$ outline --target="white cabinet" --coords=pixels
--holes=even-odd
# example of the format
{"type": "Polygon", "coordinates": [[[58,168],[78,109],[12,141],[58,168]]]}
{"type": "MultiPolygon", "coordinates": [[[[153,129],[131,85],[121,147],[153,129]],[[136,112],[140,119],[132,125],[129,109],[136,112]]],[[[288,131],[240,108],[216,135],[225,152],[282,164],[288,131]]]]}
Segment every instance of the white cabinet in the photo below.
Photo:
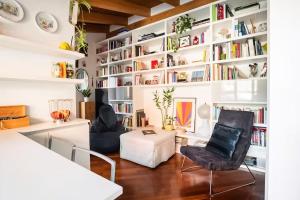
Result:
{"type": "MultiPolygon", "coordinates": [[[[51,149],[55,152],[63,156],[68,159],[71,159],[72,145],[76,145],[76,146],[84,148],[89,149],[89,128],[88,121],[86,120],[80,123],[60,126],[46,126],[44,130],[37,130],[29,131],[31,130],[21,132],[26,136],[40,144],[48,148],[49,138],[51,136],[53,137],[51,149]]],[[[80,152],[76,152],[75,162],[79,164],[88,169],[90,169],[90,155],[85,153],[80,152]]]]}

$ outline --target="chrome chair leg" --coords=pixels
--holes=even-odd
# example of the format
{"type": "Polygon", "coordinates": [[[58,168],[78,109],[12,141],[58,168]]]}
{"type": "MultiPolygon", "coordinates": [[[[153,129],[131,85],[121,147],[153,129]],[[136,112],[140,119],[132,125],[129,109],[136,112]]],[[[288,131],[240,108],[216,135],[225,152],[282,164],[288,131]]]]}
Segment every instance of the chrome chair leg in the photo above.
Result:
{"type": "Polygon", "coordinates": [[[215,193],[214,194],[212,189],[213,177],[213,173],[211,169],[210,173],[210,194],[209,192],[210,197],[213,197],[217,195],[222,194],[226,192],[232,191],[246,186],[252,185],[256,183],[256,180],[253,174],[246,163],[244,162],[245,165],[248,170],[249,174],[250,173],[252,180],[251,182],[237,186],[226,190],[215,193]]]}
{"type": "Polygon", "coordinates": [[[184,168],[183,169],[186,158],[186,156],[183,156],[182,164],[181,165],[181,170],[180,168],[181,172],[181,173],[190,171],[192,169],[201,169],[201,167],[196,165],[197,166],[186,167],[188,168],[184,168]]]}

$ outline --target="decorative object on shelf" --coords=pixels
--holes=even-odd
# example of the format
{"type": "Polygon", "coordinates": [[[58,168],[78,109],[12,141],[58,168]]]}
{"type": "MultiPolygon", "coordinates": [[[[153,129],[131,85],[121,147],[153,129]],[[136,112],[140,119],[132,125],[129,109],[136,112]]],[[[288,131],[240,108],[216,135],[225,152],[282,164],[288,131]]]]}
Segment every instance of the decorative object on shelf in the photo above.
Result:
{"type": "Polygon", "coordinates": [[[83,90],[88,89],[89,83],[89,76],[86,70],[81,68],[77,70],[75,75],[76,79],[84,79],[84,82],[80,84],[77,84],[76,87],[77,91],[81,92],[79,91],[83,90]]]}
{"type": "Polygon", "coordinates": [[[73,66],[70,64],[66,62],[60,62],[53,64],[52,69],[52,77],[55,78],[73,78],[74,73],[73,66]]]}
{"type": "Polygon", "coordinates": [[[65,50],[69,50],[72,51],[73,50],[70,44],[69,43],[64,41],[65,42],[61,42],[59,46],[59,49],[65,50]]]}
{"type": "Polygon", "coordinates": [[[199,38],[196,36],[194,36],[193,43],[193,45],[198,45],[199,43],[199,38]]]}
{"type": "Polygon", "coordinates": [[[229,39],[231,36],[230,31],[226,28],[222,28],[218,33],[218,40],[229,39]]]}
{"type": "Polygon", "coordinates": [[[2,18],[8,21],[13,22],[20,22],[24,17],[24,11],[22,7],[17,1],[13,0],[0,0],[0,18],[2,18]]]}
{"type": "Polygon", "coordinates": [[[203,137],[208,139],[210,135],[209,121],[210,117],[210,106],[206,103],[204,104],[202,104],[198,109],[198,115],[201,120],[202,118],[202,123],[197,132],[197,134],[203,137]]]}
{"type": "Polygon", "coordinates": [[[178,127],[183,128],[190,132],[195,132],[195,116],[196,102],[196,98],[174,98],[173,107],[173,116],[175,116],[175,126],[178,127]]]}
{"type": "Polygon", "coordinates": [[[151,60],[151,69],[155,69],[159,68],[158,61],[159,60],[151,60]]]}
{"type": "Polygon", "coordinates": [[[167,66],[170,67],[177,65],[176,64],[173,56],[169,54],[167,54],[167,66]]]}
{"type": "Polygon", "coordinates": [[[178,65],[186,65],[187,63],[187,59],[183,56],[179,56],[178,59],[178,65]]]}
{"type": "Polygon", "coordinates": [[[266,77],[267,75],[267,63],[265,62],[261,71],[260,76],[261,77],[266,77]]]}
{"type": "Polygon", "coordinates": [[[175,89],[173,86],[172,88],[164,89],[163,91],[163,95],[164,96],[160,97],[158,91],[155,91],[153,100],[157,108],[160,110],[162,123],[162,129],[165,129],[166,119],[170,119],[172,118],[169,114],[169,108],[171,107],[173,96],[173,92],[174,94],[175,89]]]}
{"type": "Polygon", "coordinates": [[[180,72],[178,75],[177,82],[187,82],[188,74],[185,72],[180,72]]]}
{"type": "Polygon", "coordinates": [[[263,32],[267,31],[267,22],[264,22],[258,25],[258,32],[263,32]]]}
{"type": "Polygon", "coordinates": [[[72,64],[67,63],[66,72],[66,77],[71,79],[74,78],[74,69],[72,64]]]}
{"type": "Polygon", "coordinates": [[[28,116],[26,114],[26,106],[24,105],[14,105],[12,106],[0,106],[0,130],[7,129],[17,128],[27,126],[29,126],[30,122],[30,120],[28,116]]]}
{"type": "Polygon", "coordinates": [[[189,35],[181,37],[179,39],[179,46],[180,48],[190,46],[191,44],[191,36],[189,35]]]}
{"type": "Polygon", "coordinates": [[[173,124],[175,120],[175,118],[170,116],[168,116],[167,118],[166,116],[165,122],[165,126],[164,126],[166,131],[170,131],[174,130],[174,124],[173,124]]]}
{"type": "Polygon", "coordinates": [[[89,98],[91,95],[92,94],[90,89],[84,89],[79,92],[82,94],[84,98],[84,102],[89,102],[89,98]]]}
{"type": "Polygon", "coordinates": [[[71,114],[72,102],[74,100],[70,99],[52,99],[54,100],[49,100],[49,109],[50,115],[54,122],[59,124],[60,123],[68,121],[71,114]]]}
{"type": "Polygon", "coordinates": [[[42,30],[46,32],[53,33],[57,31],[58,29],[58,23],[56,19],[52,14],[45,12],[40,12],[36,15],[35,19],[37,26],[42,30]]]}
{"type": "Polygon", "coordinates": [[[256,63],[252,63],[254,64],[249,64],[250,72],[250,77],[255,77],[257,75],[258,69],[258,64],[256,63]]]}

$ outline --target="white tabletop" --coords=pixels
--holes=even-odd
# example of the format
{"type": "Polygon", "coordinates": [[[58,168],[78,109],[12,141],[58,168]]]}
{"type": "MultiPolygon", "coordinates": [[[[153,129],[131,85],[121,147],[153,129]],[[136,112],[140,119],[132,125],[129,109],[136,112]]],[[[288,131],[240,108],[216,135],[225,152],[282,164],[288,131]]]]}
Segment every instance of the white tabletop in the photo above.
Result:
{"type": "Polygon", "coordinates": [[[86,200],[90,199],[95,200],[107,200],[114,199],[122,194],[122,187],[68,160],[33,141],[18,133],[0,133],[0,200],[66,200],[70,199],[75,200],[86,200]]]}

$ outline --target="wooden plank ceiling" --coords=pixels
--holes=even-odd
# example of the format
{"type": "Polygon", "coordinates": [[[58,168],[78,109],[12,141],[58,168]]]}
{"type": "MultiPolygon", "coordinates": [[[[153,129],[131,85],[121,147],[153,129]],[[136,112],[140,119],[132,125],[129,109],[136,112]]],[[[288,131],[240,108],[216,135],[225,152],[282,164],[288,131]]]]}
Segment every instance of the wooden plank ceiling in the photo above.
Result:
{"type": "MultiPolygon", "coordinates": [[[[128,18],[134,15],[145,17],[145,21],[146,20],[152,17],[150,13],[151,13],[151,8],[156,6],[162,3],[166,3],[171,5],[175,7],[174,9],[178,9],[179,7],[183,7],[187,4],[182,5],[180,6],[180,0],[89,0],[90,5],[91,3],[92,9],[90,12],[84,11],[83,14],[79,18],[79,22],[84,22],[86,26],[85,26],[88,32],[94,32],[109,33],[109,25],[119,25],[131,28],[128,24],[128,18]]],[[[204,2],[202,3],[212,2],[213,0],[194,0],[186,4],[196,2],[204,2]]],[[[186,9],[183,8],[179,10],[184,10],[186,9]]]]}

